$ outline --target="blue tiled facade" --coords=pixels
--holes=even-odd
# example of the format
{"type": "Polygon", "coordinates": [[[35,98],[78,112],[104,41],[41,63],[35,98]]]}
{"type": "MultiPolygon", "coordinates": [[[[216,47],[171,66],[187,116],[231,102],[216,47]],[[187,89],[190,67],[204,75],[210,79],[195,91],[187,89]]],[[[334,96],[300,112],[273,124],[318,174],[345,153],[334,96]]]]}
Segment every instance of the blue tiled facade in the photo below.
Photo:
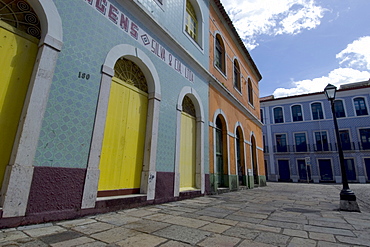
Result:
{"type": "MultiPolygon", "coordinates": [[[[223,25],[232,26],[227,15],[220,2],[186,0],[12,0],[7,9],[22,16],[20,9],[25,9],[24,16],[32,9],[35,13],[30,20],[40,25],[31,25],[41,32],[33,37],[0,19],[0,30],[17,39],[30,39],[38,45],[36,60],[24,59],[25,63],[33,69],[32,77],[22,81],[28,88],[20,118],[10,123],[18,126],[10,157],[0,156],[0,175],[4,178],[0,194],[0,228],[74,218],[87,215],[201,196],[211,193],[210,162],[210,119],[210,84],[216,87],[220,95],[227,95],[236,109],[242,109],[240,116],[245,114],[256,122],[252,132],[261,133],[261,125],[257,118],[223,86],[210,72],[210,37],[210,5],[219,9],[226,21],[223,25]]],[[[253,68],[256,75],[256,90],[261,76],[253,62],[253,68]]],[[[234,46],[246,52],[241,58],[250,54],[237,41],[234,46]]],[[[17,76],[12,69],[13,64],[6,68],[12,76],[17,76]]],[[[262,147],[247,143],[260,151],[262,147]]],[[[14,55],[10,55],[7,61],[13,61],[14,55]]],[[[11,103],[6,102],[8,107],[14,107],[11,103]]],[[[9,85],[14,86],[13,81],[9,80],[9,85]]],[[[32,50],[25,48],[25,54],[32,50]]],[[[16,41],[9,45],[17,46],[16,41]]]]}
{"type": "MultiPolygon", "coordinates": [[[[332,182],[341,183],[342,179],[333,119],[330,104],[324,92],[280,98],[267,97],[261,99],[261,111],[262,115],[264,140],[264,155],[265,163],[268,174],[268,180],[273,181],[314,182],[332,182]],[[314,120],[315,108],[311,104],[320,103],[322,107],[322,118],[314,120]],[[292,106],[300,105],[301,114],[293,113],[292,106]],[[278,114],[279,108],[283,108],[283,122],[278,114]]],[[[370,149],[369,145],[370,117],[369,112],[370,92],[369,82],[354,83],[341,86],[336,95],[336,101],[341,101],[344,107],[337,110],[338,127],[340,132],[348,178],[349,182],[365,183],[370,181],[370,149]],[[360,106],[354,104],[356,100],[364,104],[360,106]],[[359,106],[364,111],[359,113],[359,106]],[[338,115],[338,111],[344,115],[338,115]]]]}
{"type": "MultiPolygon", "coordinates": [[[[200,196],[209,193],[209,135],[208,131],[209,83],[212,78],[208,70],[209,62],[209,1],[199,1],[189,0],[195,12],[195,18],[198,22],[195,36],[186,28],[187,2],[182,0],[151,1],[137,0],[132,1],[118,0],[42,0],[28,1],[16,0],[8,7],[21,15],[18,8],[35,9],[33,22],[40,23],[40,37],[37,61],[28,61],[33,67],[33,76],[25,82],[30,84],[18,130],[18,135],[14,143],[14,151],[9,161],[2,162],[0,175],[5,178],[0,195],[0,227],[21,224],[27,224],[76,217],[88,214],[200,196]],[[130,155],[136,159],[120,166],[124,171],[117,177],[122,181],[119,186],[110,181],[111,176],[117,174],[110,162],[106,162],[108,169],[106,177],[110,187],[102,189],[99,182],[102,177],[100,158],[103,153],[103,143],[108,116],[116,120],[116,115],[108,113],[114,77],[118,77],[114,67],[121,59],[126,64],[120,80],[128,87],[134,88],[134,82],[146,84],[148,91],[136,89],[145,97],[133,108],[126,107],[129,113],[125,113],[124,121],[130,122],[131,113],[141,118],[142,129],[130,132],[139,137],[129,138],[124,131],[118,131],[120,137],[119,142],[109,141],[119,159],[124,160],[121,156],[123,143],[142,146],[126,150],[139,150],[130,155]],[[180,184],[181,172],[180,166],[181,148],[181,127],[184,101],[188,103],[194,110],[192,117],[196,126],[190,130],[194,136],[191,148],[195,158],[185,163],[191,167],[190,175],[182,175],[188,185],[180,184]],[[131,73],[143,75],[138,81],[131,73]],[[135,175],[125,175],[131,169],[135,175]],[[142,116],[142,110],[148,113],[142,116]]],[[[119,94],[125,97],[121,102],[118,96],[112,108],[122,110],[123,105],[131,100],[127,94],[119,94]]],[[[0,20],[0,28],[11,32],[14,28],[0,20]]],[[[137,124],[136,120],[132,120],[131,125],[137,124]]],[[[131,131],[127,125],[125,131],[131,131]]]]}
{"type": "MultiPolygon", "coordinates": [[[[36,166],[86,168],[87,164],[99,92],[101,76],[101,67],[107,54],[112,47],[121,44],[129,44],[143,50],[153,61],[160,77],[162,99],[161,100],[158,140],[157,169],[161,171],[173,171],[174,149],[176,129],[176,106],[179,93],[184,86],[194,87],[202,99],[206,117],[208,113],[208,81],[196,72],[194,82],[187,80],[176,71],[169,69],[169,66],[144,47],[138,46],[138,42],[98,12],[85,1],[65,0],[61,1],[55,0],[55,4],[62,19],[64,44],[59,56],[44,118],[34,164],[36,166]],[[90,74],[89,80],[78,78],[79,72],[90,74]]],[[[205,67],[208,66],[208,35],[204,35],[205,43],[202,49],[189,40],[183,31],[183,21],[178,21],[178,17],[184,15],[184,1],[169,1],[161,9],[155,1],[144,1],[142,8],[151,12],[156,21],[169,30],[171,35],[177,38],[179,43],[205,67]]],[[[146,27],[139,17],[134,15],[117,1],[111,1],[117,8],[180,60],[184,64],[193,70],[190,65],[181,60],[181,55],[172,50],[157,37],[164,34],[152,33],[150,27],[146,27]]],[[[201,6],[205,20],[206,30],[208,23],[208,7],[206,1],[201,1],[201,6]]],[[[205,149],[208,150],[208,145],[205,141],[205,149]]],[[[138,8],[142,4],[138,1],[138,8]]],[[[205,140],[209,139],[207,134],[205,140]]]]}

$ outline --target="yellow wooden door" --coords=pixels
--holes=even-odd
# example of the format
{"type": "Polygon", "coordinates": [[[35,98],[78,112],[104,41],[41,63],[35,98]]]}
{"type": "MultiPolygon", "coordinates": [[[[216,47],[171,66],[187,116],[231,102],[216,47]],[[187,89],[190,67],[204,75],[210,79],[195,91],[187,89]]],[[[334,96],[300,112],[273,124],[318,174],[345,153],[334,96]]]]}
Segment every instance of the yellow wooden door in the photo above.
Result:
{"type": "Polygon", "coordinates": [[[116,190],[139,189],[140,185],[143,160],[147,113],[147,107],[148,101],[147,94],[117,78],[113,78],[110,94],[104,134],[100,165],[100,176],[98,190],[101,191],[116,190]]]}
{"type": "Polygon", "coordinates": [[[181,119],[181,125],[180,148],[180,190],[182,191],[196,188],[195,173],[196,175],[196,121],[194,117],[186,113],[182,112],[181,119]]]}
{"type": "Polygon", "coordinates": [[[29,37],[5,23],[0,21],[0,187],[2,186],[5,170],[9,162],[16,134],[18,127],[19,121],[33,68],[38,49],[37,43],[37,39],[29,37]]]}

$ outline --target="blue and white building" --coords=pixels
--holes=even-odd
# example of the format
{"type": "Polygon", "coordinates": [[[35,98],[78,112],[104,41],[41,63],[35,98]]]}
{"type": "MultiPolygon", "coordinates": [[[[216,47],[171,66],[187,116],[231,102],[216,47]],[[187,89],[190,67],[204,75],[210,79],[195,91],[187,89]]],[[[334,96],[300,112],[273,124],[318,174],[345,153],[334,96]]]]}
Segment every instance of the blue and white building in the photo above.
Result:
{"type": "MultiPolygon", "coordinates": [[[[264,124],[263,131],[264,137],[264,156],[268,179],[270,181],[314,182],[315,183],[328,182],[341,183],[341,173],[332,113],[329,102],[323,92],[279,98],[271,96],[260,99],[261,107],[261,119],[264,124]]],[[[365,183],[370,182],[370,86],[370,80],[340,86],[337,92],[335,102],[335,108],[342,145],[344,152],[345,163],[349,182],[365,183]]]]}

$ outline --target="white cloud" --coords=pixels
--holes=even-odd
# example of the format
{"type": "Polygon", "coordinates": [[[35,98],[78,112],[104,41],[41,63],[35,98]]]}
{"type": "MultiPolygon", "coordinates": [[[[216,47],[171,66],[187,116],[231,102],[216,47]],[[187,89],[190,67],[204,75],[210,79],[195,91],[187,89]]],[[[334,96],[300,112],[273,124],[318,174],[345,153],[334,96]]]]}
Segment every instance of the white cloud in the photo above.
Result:
{"type": "Polygon", "coordinates": [[[343,50],[336,55],[336,58],[340,59],[339,64],[343,66],[332,71],[326,76],[309,80],[304,80],[296,82],[292,81],[292,88],[279,88],[274,91],[273,95],[276,97],[282,97],[307,93],[317,92],[322,91],[328,83],[335,85],[338,87],[342,84],[352,83],[362,81],[369,80],[370,76],[370,72],[368,71],[370,68],[370,36],[365,36],[356,40],[350,44],[343,50]]]}
{"type": "Polygon", "coordinates": [[[336,58],[340,59],[340,65],[344,65],[344,66],[353,68],[362,69],[366,69],[370,70],[370,36],[366,36],[360,38],[347,46],[347,48],[343,50],[339,53],[336,56],[336,58]]]}
{"type": "Polygon", "coordinates": [[[277,35],[286,34],[296,35],[306,29],[312,29],[319,25],[320,25],[320,20],[323,16],[325,9],[320,6],[316,5],[315,0],[239,0],[224,0],[222,2],[240,36],[244,41],[247,48],[252,49],[258,46],[257,37],[264,34],[273,36],[277,35]]]}
{"type": "MultiPolygon", "coordinates": [[[[317,0],[221,0],[234,25],[245,44],[250,50],[258,46],[258,41],[261,35],[268,35],[272,36],[281,35],[295,35],[300,33],[304,30],[308,30],[313,29],[320,25],[325,12],[328,10],[319,5],[317,0]]],[[[370,36],[358,38],[337,54],[335,55],[338,60],[338,68],[328,73],[328,75],[318,78],[296,81],[292,79],[290,88],[277,88],[273,93],[275,97],[281,97],[322,91],[328,83],[338,86],[349,83],[369,80],[370,76],[370,36]]]]}
{"type": "Polygon", "coordinates": [[[337,68],[329,73],[328,75],[319,78],[315,78],[310,80],[305,80],[294,82],[292,82],[293,86],[292,88],[277,88],[273,94],[276,98],[290,96],[310,93],[323,91],[325,87],[328,83],[332,84],[338,87],[338,89],[341,84],[345,84],[349,83],[369,80],[370,76],[370,71],[361,71],[350,68],[337,68]]]}

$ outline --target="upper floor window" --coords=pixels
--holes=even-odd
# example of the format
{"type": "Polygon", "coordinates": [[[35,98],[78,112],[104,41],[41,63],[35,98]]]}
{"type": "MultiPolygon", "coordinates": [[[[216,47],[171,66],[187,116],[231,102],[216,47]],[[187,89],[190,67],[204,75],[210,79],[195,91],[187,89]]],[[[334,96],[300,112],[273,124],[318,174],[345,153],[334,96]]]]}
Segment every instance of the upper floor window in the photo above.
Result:
{"type": "Polygon", "coordinates": [[[356,114],[357,116],[368,115],[368,112],[367,107],[365,101],[366,100],[362,97],[358,97],[354,99],[354,104],[356,112],[356,114]]]}
{"type": "Polygon", "coordinates": [[[220,35],[218,34],[217,33],[215,40],[215,64],[218,69],[221,70],[222,73],[225,73],[225,49],[223,41],[220,35]]]}
{"type": "Polygon", "coordinates": [[[323,115],[322,104],[318,102],[316,103],[311,104],[312,115],[312,119],[314,120],[323,119],[324,117],[323,115]]]}
{"type": "Polygon", "coordinates": [[[360,138],[362,149],[363,150],[365,150],[370,149],[370,128],[365,128],[367,129],[361,129],[359,130],[360,138]]]}
{"type": "Polygon", "coordinates": [[[284,122],[283,111],[282,107],[277,107],[273,109],[274,117],[274,123],[282,123],[284,122]]]}
{"type": "Polygon", "coordinates": [[[349,130],[339,130],[340,138],[341,143],[343,151],[344,150],[351,150],[352,148],[350,137],[349,130]]]}
{"type": "Polygon", "coordinates": [[[293,122],[299,121],[303,121],[302,109],[301,105],[295,105],[291,107],[292,111],[292,116],[293,122]]]}
{"type": "Polygon", "coordinates": [[[318,132],[314,132],[316,147],[316,151],[328,151],[329,149],[329,145],[328,141],[327,132],[325,131],[316,131],[318,132]]]}
{"type": "Polygon", "coordinates": [[[248,78],[248,100],[251,105],[253,105],[253,89],[251,80],[248,78]]]}
{"type": "Polygon", "coordinates": [[[342,100],[335,100],[334,103],[335,114],[337,118],[340,118],[345,117],[345,112],[343,102],[342,100]]]}
{"type": "Polygon", "coordinates": [[[295,138],[296,152],[307,152],[307,148],[306,135],[305,133],[295,133],[294,136],[295,138]]]}
{"type": "Polygon", "coordinates": [[[263,111],[264,110],[260,109],[260,119],[263,124],[264,122],[264,118],[263,111]]]}
{"type": "Polygon", "coordinates": [[[234,79],[233,77],[234,84],[234,86],[240,93],[241,91],[241,82],[240,82],[241,80],[239,63],[238,62],[236,58],[234,61],[233,72],[234,79]]]}
{"type": "Polygon", "coordinates": [[[196,41],[197,41],[198,31],[198,21],[197,16],[195,10],[193,6],[190,2],[191,1],[187,0],[186,3],[186,17],[185,30],[190,36],[192,38],[196,41]]]}
{"type": "Polygon", "coordinates": [[[287,152],[288,150],[286,135],[287,134],[276,134],[276,148],[277,152],[287,152]]]}

